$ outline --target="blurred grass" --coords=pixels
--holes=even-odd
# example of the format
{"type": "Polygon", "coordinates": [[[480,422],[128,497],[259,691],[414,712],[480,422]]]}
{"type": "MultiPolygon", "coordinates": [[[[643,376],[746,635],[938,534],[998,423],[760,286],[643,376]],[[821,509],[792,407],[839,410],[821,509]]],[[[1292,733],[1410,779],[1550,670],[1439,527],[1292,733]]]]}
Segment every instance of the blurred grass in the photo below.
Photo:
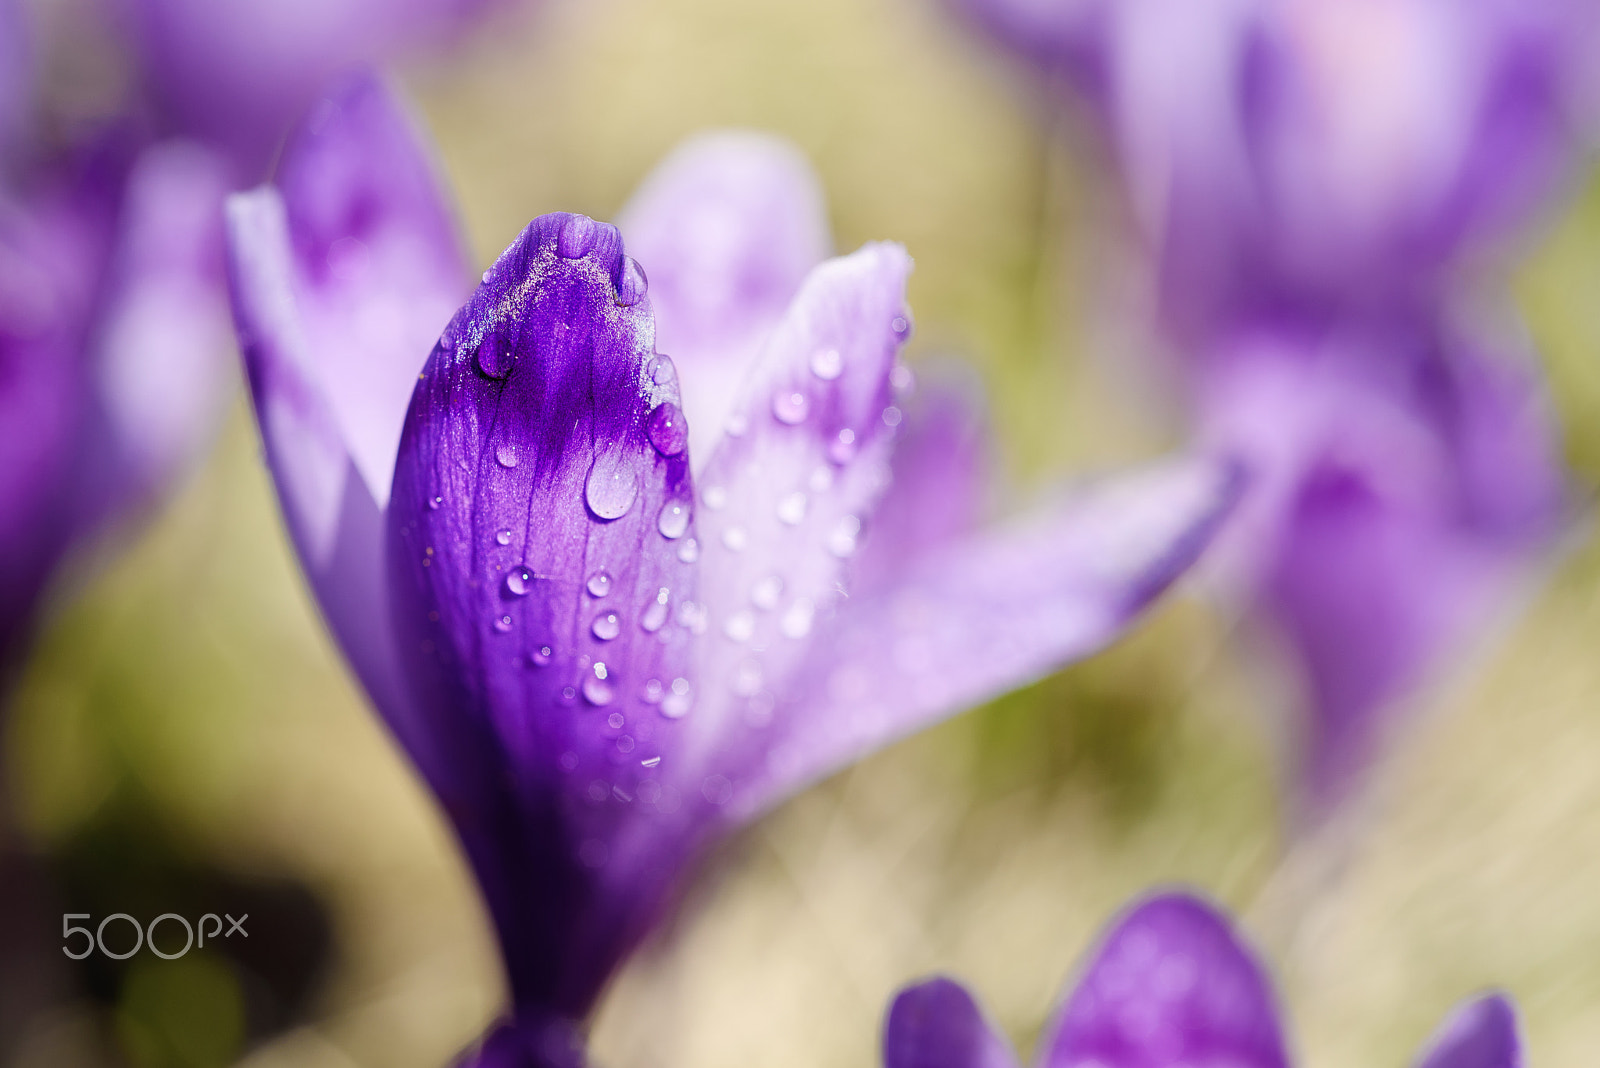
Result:
{"type": "MultiPolygon", "coordinates": [[[[1508,985],[1527,1009],[1533,1064],[1586,1065],[1600,1040],[1600,774],[1599,548],[1589,540],[1565,563],[1491,656],[1470,663],[1401,739],[1349,823],[1284,851],[1276,797],[1284,726],[1229,625],[1191,601],[1173,601],[1114,651],[887,751],[801,797],[721,851],[678,923],[624,973],[596,1021],[596,1057],[614,1066],[873,1065],[884,1002],[897,985],[936,968],[968,978],[1011,1034],[1028,1044],[1099,926],[1131,896],[1160,881],[1190,880],[1241,911],[1281,973],[1304,1064],[1318,1068],[1404,1062],[1451,1002],[1487,982],[1508,985]]],[[[803,6],[720,0],[572,0],[485,32],[463,61],[408,76],[443,154],[477,258],[485,264],[533,214],[566,208],[611,217],[646,170],[682,136],[709,125],[752,124],[791,136],[818,164],[842,250],[881,236],[904,241],[916,259],[914,357],[955,351],[982,370],[1009,480],[1019,487],[1152,452],[1169,436],[1160,418],[1130,400],[1130,331],[1105,330],[1096,308],[1117,266],[1098,240],[1094,169],[1041,130],[1008,77],[919,0],[823,0],[803,6]]],[[[291,1032],[250,1053],[250,1066],[435,1066],[475,1035],[497,1008],[500,978],[474,892],[438,814],[356,692],[325,637],[284,541],[247,412],[239,406],[212,458],[171,505],[69,598],[43,638],[10,722],[6,753],[31,834],[62,854],[92,828],[138,813],[186,862],[241,880],[288,879],[320,900],[334,928],[329,968],[291,1032]]],[[[1600,187],[1591,188],[1518,274],[1518,294],[1546,356],[1575,468],[1590,487],[1600,475],[1600,187]]],[[[236,974],[198,959],[178,970],[138,969],[121,982],[115,1021],[127,1057],[140,1066],[222,1063],[245,1041],[236,974]]]]}

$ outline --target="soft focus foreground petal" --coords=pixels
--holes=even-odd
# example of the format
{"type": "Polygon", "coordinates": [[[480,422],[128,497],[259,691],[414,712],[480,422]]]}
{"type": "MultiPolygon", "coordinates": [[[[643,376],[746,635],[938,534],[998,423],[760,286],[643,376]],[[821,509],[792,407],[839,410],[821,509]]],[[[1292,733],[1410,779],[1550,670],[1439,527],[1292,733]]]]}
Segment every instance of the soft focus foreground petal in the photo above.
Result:
{"type": "Polygon", "coordinates": [[[1008,1042],[995,1032],[968,991],[959,982],[939,976],[901,990],[895,997],[886,1019],[883,1046],[883,1068],[1015,1068],[1017,1060],[1008,1042]]]}
{"type": "MultiPolygon", "coordinates": [[[[463,839],[498,927],[518,1012],[554,1012],[581,1019],[619,958],[642,936],[681,858],[686,829],[701,826],[702,799],[667,793],[660,780],[678,762],[690,684],[690,631],[670,617],[694,597],[694,571],[661,529],[664,511],[691,500],[692,488],[681,428],[663,432],[660,415],[678,402],[671,361],[653,355],[653,332],[642,272],[624,252],[616,229],[579,216],[557,214],[536,219],[485,275],[486,280],[447,328],[417,384],[401,444],[389,514],[389,565],[395,581],[397,634],[429,712],[428,736],[418,757],[463,839]]],[[[685,512],[682,539],[694,536],[685,512]]]]}
{"type": "Polygon", "coordinates": [[[500,1024],[474,1049],[457,1062],[457,1068],[580,1068],[587,1063],[582,1035],[570,1022],[563,1020],[549,1020],[536,1017],[500,1024]]]}
{"type": "Polygon", "coordinates": [[[146,149],[129,173],[117,246],[113,251],[97,354],[98,391],[113,459],[99,475],[106,480],[95,506],[103,511],[164,488],[198,453],[215,429],[231,378],[227,370],[232,338],[224,281],[222,208],[227,178],[225,163],[212,153],[192,143],[171,142],[146,149]]]}
{"type": "Polygon", "coordinates": [[[703,134],[687,140],[654,169],[624,209],[617,223],[633,255],[648,268],[659,350],[672,355],[680,370],[692,453],[707,460],[767,334],[779,320],[809,271],[829,254],[831,245],[821,186],[805,157],[791,143],[770,134],[733,130],[703,134]]]}
{"type": "Polygon", "coordinates": [[[6,160],[10,160],[12,150],[28,121],[32,101],[33,67],[31,27],[21,0],[0,0],[0,148],[6,160]]]}
{"type": "Polygon", "coordinates": [[[143,72],[162,108],[182,132],[209,141],[230,153],[246,181],[257,177],[290,124],[341,73],[447,41],[468,18],[489,5],[481,0],[232,0],[119,0],[121,13],[142,62],[143,72]]]}
{"type": "Polygon", "coordinates": [[[740,811],[754,809],[899,737],[1029,682],[1103,647],[1123,632],[1137,615],[1195,561],[1233,505],[1242,482],[1234,467],[1208,459],[1190,458],[1166,462],[1110,480],[1004,525],[955,542],[914,566],[892,590],[845,600],[820,633],[794,692],[784,694],[765,742],[768,752],[740,788],[740,811]]]}
{"type": "Polygon", "coordinates": [[[1417,1063],[1415,1068],[1522,1068],[1523,1058],[1515,1009],[1510,999],[1504,994],[1492,993],[1475,998],[1457,1007],[1432,1038],[1417,1063]]]}
{"type": "Polygon", "coordinates": [[[944,0],[958,13],[1048,74],[1064,76],[1093,93],[1101,86],[1104,76],[1104,56],[1100,38],[1109,5],[1106,0],[944,0]]]}
{"type": "Polygon", "coordinates": [[[1228,1065],[1232,1068],[1286,1068],[1288,1062],[1275,995],[1259,963],[1223,915],[1204,901],[1185,893],[1167,893],[1134,906],[1110,930],[1041,1043],[1040,1068],[1171,1068],[1176,1065],[1228,1065]]]}
{"type": "Polygon", "coordinates": [[[694,623],[707,630],[692,736],[698,752],[764,746],[762,727],[808,649],[813,620],[841,597],[849,560],[888,478],[888,461],[900,412],[892,404],[891,376],[897,354],[910,328],[903,295],[912,262],[899,245],[873,244],[814,269],[772,336],[732,415],[730,431],[702,471],[696,516],[702,538],[696,547],[679,538],[687,554],[701,557],[703,608],[694,623]]]}

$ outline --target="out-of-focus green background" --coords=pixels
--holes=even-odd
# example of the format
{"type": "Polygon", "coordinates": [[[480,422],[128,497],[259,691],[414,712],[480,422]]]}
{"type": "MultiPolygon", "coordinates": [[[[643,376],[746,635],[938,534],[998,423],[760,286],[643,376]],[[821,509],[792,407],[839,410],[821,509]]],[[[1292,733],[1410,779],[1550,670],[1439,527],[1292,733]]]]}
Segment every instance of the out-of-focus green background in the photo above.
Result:
{"type": "MultiPolygon", "coordinates": [[[[1510,989],[1524,1009],[1533,1066],[1590,1066],[1600,1037],[1600,545],[1583,526],[1517,616],[1422,701],[1346,819],[1307,840],[1284,836],[1280,794],[1290,691],[1262,646],[1193,594],[1175,598],[1109,654],[889,750],[800,797],[719,853],[678,922],[622,975],[595,1022],[594,1057],[615,1068],[874,1065],[885,1001],[899,984],[937,969],[965,977],[1026,1051],[1100,924],[1149,885],[1190,881],[1238,911],[1280,980],[1300,1063],[1316,1068],[1404,1063],[1453,1001],[1491,983],[1510,989]]],[[[20,1064],[91,1064],[109,1041],[133,1064],[433,1068],[473,1038],[495,1014],[502,993],[492,943],[469,879],[434,805],[369,712],[320,626],[281,529],[251,418],[238,402],[214,453],[173,502],[63,594],[18,697],[4,751],[25,827],[72,886],[117,909],[155,914],[171,899],[259,902],[250,935],[265,964],[210,952],[170,964],[143,954],[83,1003],[36,1020],[20,1064]]],[[[814,159],[828,191],[839,249],[880,237],[902,240],[916,259],[912,360],[954,352],[978,365],[988,388],[1010,499],[1047,480],[1154,453],[1172,442],[1171,419],[1141,371],[1111,199],[1085,148],[1054,131],[1020,79],[923,0],[569,0],[488,27],[453,61],[404,75],[442,152],[478,262],[487,263],[532,215],[559,209],[612,217],[638,181],[682,136],[712,125],[758,126],[790,136],[814,159]]],[[[1600,188],[1555,214],[1518,269],[1515,289],[1545,355],[1582,493],[1600,479],[1600,188]]]]}

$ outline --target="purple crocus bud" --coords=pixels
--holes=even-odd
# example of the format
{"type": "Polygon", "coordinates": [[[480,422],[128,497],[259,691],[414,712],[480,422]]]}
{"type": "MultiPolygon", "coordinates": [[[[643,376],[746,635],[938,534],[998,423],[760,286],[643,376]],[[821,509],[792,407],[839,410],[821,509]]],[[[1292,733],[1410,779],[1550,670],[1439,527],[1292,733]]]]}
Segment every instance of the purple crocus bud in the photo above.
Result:
{"type": "Polygon", "coordinates": [[[1257,333],[1215,353],[1197,388],[1202,438],[1248,466],[1253,484],[1222,547],[1223,559],[1241,589],[1263,609],[1302,666],[1307,712],[1304,797],[1314,812],[1339,799],[1372,753],[1387,712],[1474,635],[1506,600],[1562,519],[1564,493],[1552,422],[1531,363],[1436,332],[1426,322],[1357,336],[1283,330],[1257,333]]]}
{"type": "MultiPolygon", "coordinates": [[[[1227,1065],[1239,1068],[1286,1068],[1290,1064],[1278,1001],[1264,968],[1228,918],[1211,904],[1188,892],[1167,892],[1145,899],[1113,924],[1039,1040],[1037,1068],[1178,1068],[1188,1065],[1227,1065]]],[[[986,1020],[968,992],[956,981],[940,977],[904,988],[893,1000],[885,1023],[884,1068],[1009,1068],[1017,1062],[1007,1043],[986,1020]]],[[[1512,1004],[1504,995],[1492,994],[1470,1001],[1457,1010],[1428,1044],[1416,1068],[1522,1068],[1521,1050],[1512,1004]]]]}
{"type": "MultiPolygon", "coordinates": [[[[662,915],[691,860],[711,842],[801,786],[891,740],[1080,656],[1110,640],[1197,555],[1236,491],[1232,469],[1204,459],[1174,461],[1060,500],[1007,527],[974,530],[931,513],[934,529],[852,598],[854,563],[882,502],[912,508],[937,482],[908,477],[906,495],[884,494],[896,468],[898,351],[911,330],[903,290],[911,262],[899,245],[879,244],[805,268],[818,246],[804,205],[814,186],[786,151],[755,137],[685,151],[635,204],[629,225],[660,240],[664,268],[653,284],[612,227],[575,214],[538,217],[500,257],[452,319],[464,272],[428,157],[379,84],[362,80],[317,110],[284,151],[277,185],[234,198],[229,215],[235,310],[264,437],[289,526],[334,633],[457,828],[498,930],[511,986],[512,1017],[476,1054],[478,1064],[563,1064],[582,1055],[573,1037],[610,975],[662,915]],[[699,157],[759,188],[725,187],[720,257],[651,216],[697,200],[678,167],[699,157]],[[684,411],[709,408],[693,392],[731,371],[743,377],[704,461],[695,461],[684,411]],[[681,363],[660,353],[652,286],[663,289],[662,321],[684,345],[681,363]],[[743,225],[756,214],[779,264],[763,263],[743,225]],[[801,220],[783,225],[765,216],[799,201],[801,220]]],[[[914,467],[968,461],[962,421],[931,420],[908,458],[914,467]]]]}

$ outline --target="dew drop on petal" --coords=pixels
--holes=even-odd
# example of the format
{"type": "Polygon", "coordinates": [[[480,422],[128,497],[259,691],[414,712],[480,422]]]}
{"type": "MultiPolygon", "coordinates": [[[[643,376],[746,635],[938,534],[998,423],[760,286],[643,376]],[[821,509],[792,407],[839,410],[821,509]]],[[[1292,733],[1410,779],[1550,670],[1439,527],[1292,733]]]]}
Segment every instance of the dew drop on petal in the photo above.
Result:
{"type": "Polygon", "coordinates": [[[504,546],[509,545],[512,539],[512,533],[510,529],[502,529],[496,533],[496,541],[499,545],[504,546]]]}
{"type": "Polygon", "coordinates": [[[612,576],[603,569],[591,575],[586,581],[585,588],[590,595],[596,598],[603,598],[609,593],[612,585],[612,576]]]}
{"type": "Polygon", "coordinates": [[[659,386],[666,386],[677,381],[677,374],[674,362],[669,356],[662,354],[656,354],[649,363],[648,368],[652,382],[659,386]]]}
{"type": "Polygon", "coordinates": [[[639,303],[645,297],[648,287],[648,280],[642,268],[632,257],[624,254],[616,287],[617,292],[616,303],[624,307],[630,307],[639,303]]]}
{"type": "Polygon", "coordinates": [[[699,547],[696,539],[691,538],[677,546],[677,556],[681,563],[691,564],[696,562],[699,557],[699,547]]]}
{"type": "Polygon", "coordinates": [[[804,599],[797,599],[783,615],[779,623],[780,632],[786,637],[793,639],[803,639],[810,632],[814,616],[814,607],[811,601],[804,599]]]}
{"type": "Polygon", "coordinates": [[[601,224],[584,215],[576,214],[569,217],[563,224],[557,237],[557,251],[561,257],[569,259],[581,258],[590,251],[599,235],[601,224]]]}
{"type": "Polygon", "coordinates": [[[442,504],[443,500],[442,496],[433,496],[428,502],[428,506],[430,510],[437,510],[442,504]]]}
{"type": "Polygon", "coordinates": [[[748,540],[747,533],[743,527],[734,526],[726,528],[723,532],[721,539],[724,546],[732,552],[740,552],[746,547],[748,540]]]}
{"type": "Polygon", "coordinates": [[[650,440],[656,451],[665,456],[675,456],[684,452],[688,439],[688,430],[683,414],[676,404],[669,401],[658,405],[650,414],[647,431],[650,440]]]}
{"type": "Polygon", "coordinates": [[[777,606],[784,585],[781,577],[774,574],[757,581],[751,589],[751,601],[758,608],[770,611],[777,606]]]}
{"type": "Polygon", "coordinates": [[[828,381],[838,378],[843,369],[843,358],[836,348],[822,348],[814,352],[810,358],[809,365],[811,371],[817,378],[828,381]]]}
{"type": "Polygon", "coordinates": [[[645,632],[653,633],[659,630],[665,623],[669,615],[669,608],[670,590],[666,587],[661,587],[656,597],[645,610],[641,617],[640,625],[645,632]]]}
{"type": "Polygon", "coordinates": [[[590,677],[583,681],[581,688],[585,700],[598,707],[603,707],[609,705],[615,696],[609,683],[601,679],[590,677]]]}
{"type": "Polygon", "coordinates": [[[702,491],[702,499],[707,508],[713,511],[721,510],[727,503],[727,491],[722,486],[710,486],[702,491]]]}
{"type": "Polygon", "coordinates": [[[858,517],[846,515],[842,518],[828,536],[827,547],[830,552],[837,557],[844,558],[854,554],[861,525],[858,517]]]}
{"type": "Polygon", "coordinates": [[[841,429],[834,441],[829,444],[828,451],[829,459],[836,464],[842,465],[847,463],[854,458],[857,450],[855,432],[849,428],[841,429]]]}
{"type": "Polygon", "coordinates": [[[617,451],[596,456],[585,480],[585,500],[593,515],[605,520],[617,519],[627,513],[636,497],[638,486],[637,474],[631,459],[617,451]]]}
{"type": "Polygon", "coordinates": [[[482,341],[475,354],[476,365],[483,374],[491,379],[502,380],[509,376],[515,362],[515,355],[511,348],[499,334],[491,332],[482,341]]]}
{"type": "Polygon", "coordinates": [[[538,648],[532,655],[531,660],[537,666],[545,666],[549,664],[553,656],[553,648],[547,644],[538,648]]]}
{"type": "Polygon", "coordinates": [[[604,662],[595,662],[592,666],[592,670],[596,678],[604,680],[608,677],[608,670],[604,662]]]}
{"type": "Polygon", "coordinates": [[[773,414],[781,422],[787,425],[796,425],[804,421],[809,411],[809,398],[803,393],[791,390],[780,390],[774,397],[772,405],[773,414]]]}
{"type": "Polygon", "coordinates": [[[591,626],[591,631],[595,637],[603,641],[609,641],[615,639],[620,634],[621,628],[620,618],[615,612],[601,614],[594,619],[591,626]]]}
{"type": "Polygon", "coordinates": [[[483,284],[489,284],[492,274],[492,270],[486,270],[482,273],[481,280],[483,284]]]}
{"type": "Polygon", "coordinates": [[[607,725],[612,729],[620,729],[624,726],[625,720],[623,715],[619,712],[613,712],[607,719],[607,725]]]}
{"type": "Polygon", "coordinates": [[[493,621],[493,626],[495,630],[501,633],[507,633],[512,629],[513,623],[512,618],[509,614],[497,616],[493,621]]]}
{"type": "Polygon", "coordinates": [[[753,635],[755,623],[754,614],[747,610],[742,610],[735,613],[724,622],[723,629],[725,635],[731,640],[737,642],[747,641],[753,635]]]}
{"type": "Polygon", "coordinates": [[[520,597],[526,596],[532,590],[534,579],[533,573],[524,566],[513,567],[507,574],[504,583],[506,591],[513,596],[520,597]]]}
{"type": "Polygon", "coordinates": [[[658,530],[662,536],[670,540],[678,539],[687,531],[691,515],[691,507],[688,501],[668,501],[663,507],[658,517],[658,530]]]}
{"type": "Polygon", "coordinates": [[[683,601],[679,603],[678,614],[678,622],[692,633],[697,634],[704,633],[707,625],[708,611],[704,606],[691,601],[683,601]]]}
{"type": "Polygon", "coordinates": [[[663,699],[665,688],[660,680],[652,678],[647,681],[642,690],[641,699],[650,704],[657,704],[663,699]]]}
{"type": "Polygon", "coordinates": [[[514,446],[507,444],[502,444],[496,450],[496,461],[504,468],[515,468],[518,463],[518,456],[514,446]]]}
{"type": "Polygon", "coordinates": [[[890,323],[891,330],[897,341],[904,343],[909,337],[912,331],[912,325],[909,316],[895,316],[890,323]]]}
{"type": "Polygon", "coordinates": [[[806,495],[802,492],[796,491],[781,498],[777,506],[777,516],[784,524],[792,526],[797,525],[803,521],[808,503],[806,495]]]}

